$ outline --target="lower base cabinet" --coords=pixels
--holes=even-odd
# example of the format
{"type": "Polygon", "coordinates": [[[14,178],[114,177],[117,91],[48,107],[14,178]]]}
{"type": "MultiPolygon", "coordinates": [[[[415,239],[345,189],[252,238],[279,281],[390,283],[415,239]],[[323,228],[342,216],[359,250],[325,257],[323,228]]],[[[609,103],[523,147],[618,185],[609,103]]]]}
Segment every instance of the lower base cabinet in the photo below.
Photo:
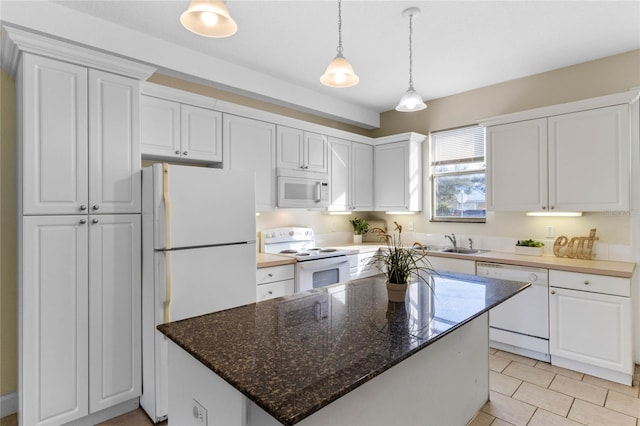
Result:
{"type": "Polygon", "coordinates": [[[550,309],[550,351],[552,364],[631,386],[634,370],[632,336],[632,317],[629,279],[556,271],[550,271],[549,305],[550,309]]]}
{"type": "Polygon", "coordinates": [[[349,255],[350,279],[354,279],[363,278],[375,275],[381,273],[376,264],[370,264],[371,258],[378,252],[368,252],[366,253],[361,253],[349,255]]]}
{"type": "Polygon", "coordinates": [[[262,268],[257,269],[257,273],[256,277],[257,287],[256,300],[257,302],[295,293],[295,278],[294,264],[289,265],[284,265],[262,268]]]}
{"type": "Polygon", "coordinates": [[[19,420],[23,425],[56,425],[82,419],[87,416],[119,406],[131,410],[130,399],[136,401],[141,392],[141,332],[140,327],[141,305],[141,223],[139,214],[115,215],[25,216],[21,225],[22,246],[19,252],[21,279],[19,286],[20,380],[19,420]]]}

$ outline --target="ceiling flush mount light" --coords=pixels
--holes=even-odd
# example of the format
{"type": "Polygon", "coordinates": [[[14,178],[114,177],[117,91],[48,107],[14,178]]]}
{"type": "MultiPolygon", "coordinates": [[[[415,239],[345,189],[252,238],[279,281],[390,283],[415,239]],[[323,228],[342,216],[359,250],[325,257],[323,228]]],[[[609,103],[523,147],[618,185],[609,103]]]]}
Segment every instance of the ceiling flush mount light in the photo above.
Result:
{"type": "Polygon", "coordinates": [[[412,7],[403,11],[403,17],[409,17],[409,86],[407,92],[402,97],[398,105],[395,109],[401,112],[409,112],[423,110],[427,107],[422,98],[415,90],[413,86],[412,71],[412,25],[413,17],[418,15],[420,13],[420,9],[416,7],[412,7]]]}
{"type": "Polygon", "coordinates": [[[180,21],[185,28],[196,34],[207,37],[221,38],[230,36],[236,33],[237,29],[237,25],[231,17],[224,0],[192,0],[187,10],[180,16],[180,21]]]}
{"type": "Polygon", "coordinates": [[[321,83],[327,86],[338,88],[350,87],[356,85],[359,81],[359,77],[355,74],[351,65],[345,58],[342,53],[343,51],[341,29],[342,25],[341,10],[341,1],[338,0],[338,41],[337,54],[333,61],[328,66],[325,72],[320,79],[321,83]]]}

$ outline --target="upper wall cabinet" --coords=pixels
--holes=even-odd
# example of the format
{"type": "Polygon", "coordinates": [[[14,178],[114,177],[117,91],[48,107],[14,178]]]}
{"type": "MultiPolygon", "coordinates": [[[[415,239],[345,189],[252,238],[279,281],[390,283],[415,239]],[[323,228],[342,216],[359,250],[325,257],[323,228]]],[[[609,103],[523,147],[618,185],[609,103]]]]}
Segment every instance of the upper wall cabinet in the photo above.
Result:
{"type": "Polygon", "coordinates": [[[330,204],[328,211],[373,211],[373,146],[331,137],[329,139],[330,161],[330,204]]]}
{"type": "Polygon", "coordinates": [[[22,104],[19,125],[23,140],[18,153],[21,159],[22,213],[26,215],[42,214],[119,213],[139,213],[141,197],[139,127],[139,84],[137,80],[25,53],[22,62],[18,90],[22,104]]]}
{"type": "Polygon", "coordinates": [[[206,162],[210,163],[222,161],[222,113],[204,108],[149,96],[141,96],[141,145],[142,155],[149,158],[171,159],[172,160],[181,159],[194,162],[206,162]]]}
{"type": "Polygon", "coordinates": [[[414,133],[409,133],[386,138],[379,138],[374,149],[374,210],[379,211],[410,212],[417,212],[422,210],[422,146],[425,136],[414,133]]]}
{"type": "Polygon", "coordinates": [[[276,126],[271,123],[230,114],[223,114],[224,130],[224,168],[234,170],[244,170],[255,173],[256,189],[256,211],[272,210],[276,205],[276,181],[275,160],[276,156],[275,143],[276,126]]]}
{"type": "Polygon", "coordinates": [[[625,211],[629,209],[629,195],[630,173],[629,165],[630,147],[629,124],[629,104],[622,104],[487,127],[487,201],[489,210],[500,211],[625,211]]]}
{"type": "Polygon", "coordinates": [[[328,149],[326,136],[284,126],[277,126],[277,168],[328,173],[328,149]]]}

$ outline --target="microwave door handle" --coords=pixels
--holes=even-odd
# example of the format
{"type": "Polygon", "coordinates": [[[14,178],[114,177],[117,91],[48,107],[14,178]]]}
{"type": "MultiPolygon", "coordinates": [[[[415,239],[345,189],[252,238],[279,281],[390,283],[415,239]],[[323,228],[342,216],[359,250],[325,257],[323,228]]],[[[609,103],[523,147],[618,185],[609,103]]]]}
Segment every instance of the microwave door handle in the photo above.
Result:
{"type": "Polygon", "coordinates": [[[315,202],[320,202],[321,200],[321,182],[316,182],[316,195],[315,202]]]}

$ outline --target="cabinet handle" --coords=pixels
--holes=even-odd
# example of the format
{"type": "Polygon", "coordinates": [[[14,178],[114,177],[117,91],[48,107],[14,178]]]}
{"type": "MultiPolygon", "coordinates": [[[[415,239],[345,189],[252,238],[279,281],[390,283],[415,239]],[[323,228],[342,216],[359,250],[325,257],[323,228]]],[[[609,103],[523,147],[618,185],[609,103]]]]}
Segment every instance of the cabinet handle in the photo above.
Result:
{"type": "Polygon", "coordinates": [[[268,294],[271,295],[274,293],[272,291],[268,291],[268,294]]]}
{"type": "Polygon", "coordinates": [[[184,155],[186,155],[184,156],[188,155],[188,151],[184,151],[183,154],[184,155]]]}
{"type": "Polygon", "coordinates": [[[553,295],[557,294],[556,293],[553,289],[550,293],[553,295]]]}
{"type": "Polygon", "coordinates": [[[83,204],[83,205],[80,206],[80,210],[83,211],[87,210],[87,206],[83,204]]]}
{"type": "Polygon", "coordinates": [[[95,219],[92,219],[92,223],[95,224],[99,223],[99,220],[97,218],[93,218],[95,219]]]}
{"type": "Polygon", "coordinates": [[[550,206],[550,210],[553,210],[554,208],[554,206],[550,206]]]}
{"type": "Polygon", "coordinates": [[[588,285],[591,283],[587,280],[585,280],[584,283],[584,285],[588,285]]]}
{"type": "Polygon", "coordinates": [[[96,211],[99,210],[99,205],[96,204],[92,206],[92,210],[96,211]]]}
{"type": "Polygon", "coordinates": [[[546,206],[542,206],[542,210],[546,210],[546,206]]]}
{"type": "Polygon", "coordinates": [[[86,219],[80,219],[79,223],[82,224],[86,224],[86,219]]]}
{"type": "Polygon", "coordinates": [[[180,155],[180,151],[178,150],[176,150],[175,153],[176,155],[180,155]]]}
{"type": "Polygon", "coordinates": [[[269,272],[268,277],[273,277],[273,275],[274,274],[270,273],[269,272]]]}

